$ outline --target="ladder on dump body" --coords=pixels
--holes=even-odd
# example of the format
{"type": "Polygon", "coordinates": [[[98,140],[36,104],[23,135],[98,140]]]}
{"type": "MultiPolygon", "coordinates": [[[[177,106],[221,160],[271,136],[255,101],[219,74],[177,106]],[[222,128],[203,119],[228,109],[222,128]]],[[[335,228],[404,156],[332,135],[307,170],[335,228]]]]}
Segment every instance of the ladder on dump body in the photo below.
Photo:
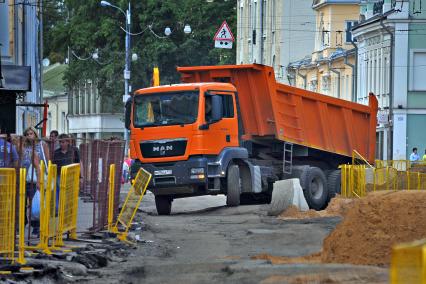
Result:
{"type": "Polygon", "coordinates": [[[288,142],[284,142],[284,146],[283,163],[283,173],[290,174],[292,173],[292,164],[293,148],[293,144],[288,142]]]}

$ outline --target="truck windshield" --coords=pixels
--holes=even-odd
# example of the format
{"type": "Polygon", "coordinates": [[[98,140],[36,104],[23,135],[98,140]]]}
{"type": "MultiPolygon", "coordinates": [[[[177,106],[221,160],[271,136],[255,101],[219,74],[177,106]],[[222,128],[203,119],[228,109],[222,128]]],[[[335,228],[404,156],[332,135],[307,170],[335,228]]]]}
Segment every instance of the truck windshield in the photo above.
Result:
{"type": "Polygon", "coordinates": [[[199,91],[183,91],[181,92],[171,92],[148,95],[140,95],[135,97],[134,112],[134,127],[143,127],[186,124],[190,124],[195,122],[198,114],[198,105],[199,91]]]}

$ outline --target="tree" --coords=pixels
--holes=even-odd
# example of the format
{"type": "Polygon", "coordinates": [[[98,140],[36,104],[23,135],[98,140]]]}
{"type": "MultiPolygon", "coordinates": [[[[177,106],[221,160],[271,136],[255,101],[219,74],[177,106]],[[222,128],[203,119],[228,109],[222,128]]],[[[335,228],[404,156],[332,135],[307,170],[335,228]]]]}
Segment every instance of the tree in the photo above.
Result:
{"type": "MultiPolygon", "coordinates": [[[[160,69],[161,84],[176,83],[179,79],[176,69],[177,66],[235,64],[235,50],[214,50],[213,36],[223,20],[227,20],[232,30],[236,31],[236,1],[217,0],[212,2],[207,2],[203,0],[152,0],[138,1],[132,0],[132,33],[144,31],[141,35],[132,36],[132,53],[136,53],[140,59],[136,62],[132,62],[131,73],[131,84],[134,89],[150,86],[153,67],[157,65],[160,69]],[[189,24],[192,28],[192,33],[188,35],[183,33],[184,24],[189,24]],[[169,37],[164,37],[164,29],[168,25],[173,31],[169,37]]],[[[52,24],[45,37],[48,41],[46,51],[51,59],[58,54],[67,54],[69,49],[71,60],[65,76],[65,81],[69,86],[85,78],[96,79],[102,96],[115,96],[120,99],[123,93],[124,43],[125,32],[119,26],[124,27],[124,16],[115,9],[100,6],[100,0],[65,0],[59,11],[62,16],[67,15],[67,20],[52,19],[52,24]],[[90,57],[96,49],[100,58],[96,62],[90,57]],[[75,55],[79,57],[86,60],[78,60],[75,55]]],[[[113,3],[126,11],[127,1],[121,0],[113,3]]]]}

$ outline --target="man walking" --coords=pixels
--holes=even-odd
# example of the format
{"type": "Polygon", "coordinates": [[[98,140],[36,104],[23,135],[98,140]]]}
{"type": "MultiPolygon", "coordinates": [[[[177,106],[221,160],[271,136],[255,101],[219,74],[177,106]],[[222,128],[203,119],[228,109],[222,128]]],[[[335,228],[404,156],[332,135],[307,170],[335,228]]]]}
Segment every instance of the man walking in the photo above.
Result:
{"type": "MultiPolygon", "coordinates": [[[[6,135],[0,135],[0,168],[13,168],[17,166],[18,156],[15,146],[7,140],[8,136],[6,135]]],[[[1,129],[0,132],[1,134],[1,129]]]]}
{"type": "Polygon", "coordinates": [[[59,199],[60,181],[61,167],[68,165],[75,163],[79,163],[80,161],[78,149],[70,145],[70,137],[66,134],[62,134],[58,136],[60,148],[55,150],[53,160],[53,164],[57,164],[57,196],[56,200],[58,205],[59,199]]]}
{"type": "Polygon", "coordinates": [[[420,159],[420,157],[417,152],[417,148],[415,146],[412,151],[413,151],[410,156],[409,158],[410,162],[415,163],[417,163],[420,159]]]}

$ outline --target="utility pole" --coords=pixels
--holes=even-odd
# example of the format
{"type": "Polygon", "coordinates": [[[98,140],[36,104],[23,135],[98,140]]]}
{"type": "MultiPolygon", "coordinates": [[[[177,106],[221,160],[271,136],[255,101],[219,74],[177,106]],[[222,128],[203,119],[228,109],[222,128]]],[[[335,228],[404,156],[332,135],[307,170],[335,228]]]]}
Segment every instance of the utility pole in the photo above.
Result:
{"type": "MultiPolygon", "coordinates": [[[[128,8],[125,13],[121,8],[110,3],[107,1],[103,0],[99,3],[104,7],[108,6],[116,9],[120,11],[125,17],[125,23],[126,21],[125,30],[125,67],[123,72],[124,82],[125,84],[124,89],[123,102],[124,106],[130,96],[129,94],[131,91],[131,87],[129,83],[130,77],[131,77],[130,73],[130,52],[131,44],[130,40],[131,32],[130,34],[131,22],[131,6],[129,1],[128,4],[128,8]]],[[[129,136],[127,128],[123,128],[124,130],[123,135],[125,142],[125,153],[127,153],[129,136]]]]}
{"type": "MultiPolygon", "coordinates": [[[[131,10],[130,1],[128,4],[128,8],[126,12],[126,21],[125,44],[125,68],[124,72],[125,90],[123,98],[123,100],[124,106],[130,96],[129,94],[131,91],[131,87],[129,83],[130,77],[131,77],[130,64],[130,48],[131,44],[130,40],[131,20],[131,10]]],[[[124,130],[125,150],[125,154],[127,154],[128,144],[129,138],[129,134],[128,130],[125,127],[124,130]]]]}

